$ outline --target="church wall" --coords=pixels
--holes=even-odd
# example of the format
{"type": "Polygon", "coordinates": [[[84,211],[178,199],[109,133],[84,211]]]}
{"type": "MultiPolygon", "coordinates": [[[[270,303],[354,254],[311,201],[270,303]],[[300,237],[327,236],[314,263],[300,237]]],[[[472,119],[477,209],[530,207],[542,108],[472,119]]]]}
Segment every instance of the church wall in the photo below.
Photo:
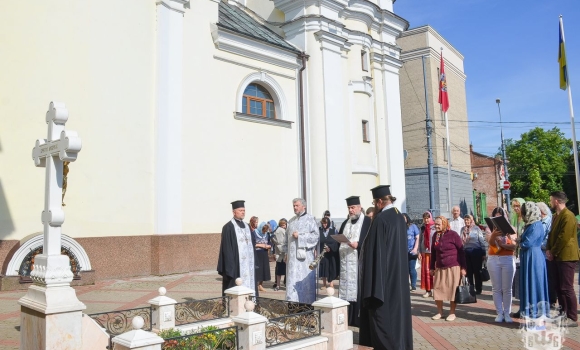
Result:
{"type": "Polygon", "coordinates": [[[1,2],[0,7],[0,31],[7,34],[0,43],[0,66],[4,67],[0,84],[0,114],[3,127],[0,131],[0,164],[11,164],[0,168],[1,203],[7,208],[0,213],[0,240],[17,240],[42,229],[41,216],[44,197],[44,168],[35,168],[31,158],[31,151],[37,138],[46,138],[45,113],[51,100],[64,102],[70,112],[66,129],[78,132],[83,144],[78,160],[70,165],[65,203],[66,220],[63,229],[73,237],[138,235],[150,233],[152,225],[152,184],[151,168],[153,103],[155,6],[142,0],[127,0],[121,7],[117,1],[65,1],[31,4],[16,0],[1,2]],[[118,140],[123,140],[123,147],[119,148],[118,140]]]}
{"type": "MultiPolygon", "coordinates": [[[[188,60],[184,63],[183,174],[184,181],[183,214],[183,228],[186,233],[220,233],[223,226],[231,217],[231,201],[239,199],[246,200],[246,220],[255,214],[262,221],[292,217],[292,199],[300,196],[298,125],[298,108],[296,71],[217,49],[211,40],[210,26],[202,20],[203,12],[185,18],[184,28],[185,34],[184,55],[188,60]],[[238,112],[238,92],[243,90],[242,82],[251,74],[259,75],[264,74],[275,81],[281,88],[286,100],[284,119],[294,122],[290,128],[262,124],[235,119],[233,113],[238,112]]],[[[265,82],[255,81],[265,86],[265,82]]]]}

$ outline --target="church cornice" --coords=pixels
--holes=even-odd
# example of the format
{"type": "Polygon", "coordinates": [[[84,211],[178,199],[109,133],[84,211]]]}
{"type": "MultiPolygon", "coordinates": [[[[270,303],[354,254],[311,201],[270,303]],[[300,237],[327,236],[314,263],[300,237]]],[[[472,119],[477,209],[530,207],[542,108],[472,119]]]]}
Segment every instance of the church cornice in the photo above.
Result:
{"type": "Polygon", "coordinates": [[[413,28],[405,31],[400,34],[400,37],[405,37],[419,34],[424,33],[430,33],[442,43],[445,47],[447,49],[451,51],[456,55],[463,61],[465,57],[452,45],[432,27],[428,25],[424,25],[424,26],[413,28]]]}
{"type": "Polygon", "coordinates": [[[216,24],[211,24],[211,32],[214,43],[218,49],[252,59],[262,61],[274,65],[290,69],[298,69],[300,66],[296,53],[255,39],[240,33],[235,32],[222,27],[216,24]]]}
{"type": "Polygon", "coordinates": [[[190,0],[157,0],[155,5],[160,5],[165,7],[169,9],[170,10],[183,14],[185,13],[185,9],[189,7],[190,3],[189,5],[190,0]]]}
{"type": "MultiPolygon", "coordinates": [[[[401,52],[401,60],[404,62],[420,59],[423,56],[428,56],[429,59],[433,59],[438,64],[441,57],[440,51],[432,47],[425,47],[422,48],[401,52]]],[[[456,66],[450,61],[444,58],[445,66],[447,73],[452,72],[458,76],[465,81],[466,79],[466,74],[460,69],[456,66]]]]}

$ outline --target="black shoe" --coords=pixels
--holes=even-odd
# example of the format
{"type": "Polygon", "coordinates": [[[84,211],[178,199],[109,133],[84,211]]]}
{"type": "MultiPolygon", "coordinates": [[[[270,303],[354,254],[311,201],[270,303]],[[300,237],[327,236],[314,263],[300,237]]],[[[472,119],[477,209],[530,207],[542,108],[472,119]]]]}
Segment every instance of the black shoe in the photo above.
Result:
{"type": "Polygon", "coordinates": [[[521,318],[521,309],[520,311],[512,313],[509,315],[513,318],[519,318],[517,319],[521,318]]]}
{"type": "Polygon", "coordinates": [[[476,290],[476,295],[478,295],[482,294],[482,290],[478,290],[477,292],[476,290]]]}
{"type": "Polygon", "coordinates": [[[411,291],[416,291],[416,287],[411,287],[411,291]]]}
{"type": "Polygon", "coordinates": [[[278,287],[278,285],[276,283],[273,285],[273,289],[279,288],[278,287]]]}

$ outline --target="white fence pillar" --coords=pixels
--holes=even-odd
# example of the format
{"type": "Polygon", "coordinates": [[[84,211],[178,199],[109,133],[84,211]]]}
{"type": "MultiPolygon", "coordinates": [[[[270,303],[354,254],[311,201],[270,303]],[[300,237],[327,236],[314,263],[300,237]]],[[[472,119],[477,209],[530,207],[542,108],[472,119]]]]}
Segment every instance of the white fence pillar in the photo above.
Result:
{"type": "Polygon", "coordinates": [[[149,350],[161,350],[164,339],[151,332],[144,331],[141,329],[145,323],[142,317],[135,316],[132,321],[133,330],[122,334],[113,338],[114,348],[116,350],[126,350],[130,349],[149,350]]]}
{"type": "Polygon", "coordinates": [[[248,298],[254,295],[255,291],[246,287],[242,286],[242,280],[238,277],[235,282],[236,282],[236,287],[233,287],[226,290],[224,292],[226,296],[230,297],[230,303],[229,301],[230,309],[230,317],[234,317],[240,315],[246,311],[245,306],[245,302],[250,299],[248,298]]]}
{"type": "Polygon", "coordinates": [[[312,306],[316,309],[321,310],[321,326],[323,327],[321,335],[328,338],[328,350],[345,350],[353,348],[353,332],[348,329],[348,308],[349,304],[347,301],[334,297],[334,288],[327,288],[328,297],[324,298],[313,303],[312,306]]]}
{"type": "Polygon", "coordinates": [[[238,338],[239,342],[238,347],[245,350],[266,350],[265,329],[268,319],[265,317],[253,312],[255,305],[251,300],[246,301],[244,306],[247,311],[239,315],[231,318],[232,320],[238,328],[238,338]]]}
{"type": "Polygon", "coordinates": [[[152,330],[156,332],[175,327],[175,308],[176,300],[170,298],[165,296],[166,292],[166,288],[160,286],[159,290],[159,296],[152,299],[148,301],[152,308],[152,330]]]}

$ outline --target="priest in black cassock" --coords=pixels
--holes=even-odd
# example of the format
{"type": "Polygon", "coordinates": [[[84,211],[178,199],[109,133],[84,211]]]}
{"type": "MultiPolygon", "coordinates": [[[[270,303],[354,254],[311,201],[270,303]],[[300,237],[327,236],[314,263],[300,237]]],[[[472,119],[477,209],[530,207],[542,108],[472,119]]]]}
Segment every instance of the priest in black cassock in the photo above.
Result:
{"type": "Polygon", "coordinates": [[[255,291],[255,295],[258,296],[257,285],[255,281],[255,247],[256,245],[254,236],[251,232],[249,227],[243,220],[245,217],[245,201],[239,200],[232,203],[233,218],[223,226],[222,231],[219,256],[217,271],[222,277],[222,295],[225,290],[236,286],[235,281],[239,276],[242,280],[242,285],[255,291]]]}
{"type": "Polygon", "coordinates": [[[360,327],[359,318],[359,305],[358,300],[360,296],[358,292],[360,290],[358,282],[358,259],[362,245],[371,224],[371,219],[363,214],[359,196],[352,196],[345,199],[349,216],[341,225],[339,233],[344,235],[349,239],[350,243],[341,243],[339,251],[340,263],[339,274],[340,278],[339,293],[339,298],[348,301],[350,304],[348,308],[348,325],[353,326],[360,327]]]}
{"type": "Polygon", "coordinates": [[[389,186],[377,186],[371,190],[374,198],[375,214],[370,228],[361,250],[361,256],[359,262],[359,276],[361,300],[359,345],[371,346],[376,350],[404,350],[413,349],[410,291],[408,285],[407,231],[403,215],[393,205],[395,199],[390,193],[389,186]]]}

